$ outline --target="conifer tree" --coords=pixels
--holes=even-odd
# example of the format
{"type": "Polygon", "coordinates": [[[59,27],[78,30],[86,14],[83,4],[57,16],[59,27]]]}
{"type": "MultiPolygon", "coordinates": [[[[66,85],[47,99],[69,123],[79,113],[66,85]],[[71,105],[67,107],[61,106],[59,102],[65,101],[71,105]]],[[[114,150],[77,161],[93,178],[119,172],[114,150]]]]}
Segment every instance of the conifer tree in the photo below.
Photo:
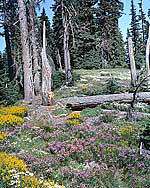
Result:
{"type": "Polygon", "coordinates": [[[60,6],[60,2],[62,1],[58,0],[54,0],[54,5],[53,3],[52,9],[54,13],[53,20],[53,26],[52,24],[54,34],[55,48],[55,50],[57,54],[58,57],[59,55],[59,58],[57,58],[57,63],[55,63],[59,66],[60,63],[64,68],[64,60],[63,56],[64,58],[63,51],[63,29],[62,20],[61,16],[62,18],[61,9],[59,8],[60,6]]]}
{"type": "Polygon", "coordinates": [[[124,50],[122,52],[117,51],[116,48],[120,49],[124,49],[123,41],[119,30],[118,27],[118,21],[121,16],[121,12],[123,11],[123,4],[121,1],[111,0],[110,1],[100,0],[98,4],[97,15],[96,13],[97,19],[97,24],[101,35],[100,36],[100,62],[102,67],[113,66],[120,65],[121,60],[123,63],[125,55],[124,50]],[[118,57],[119,54],[119,59],[118,57]]]}
{"type": "Polygon", "coordinates": [[[61,58],[62,56],[61,63],[62,61],[65,68],[66,82],[67,84],[71,84],[72,82],[72,71],[70,55],[70,48],[71,48],[70,44],[71,38],[74,38],[74,19],[76,12],[74,8],[74,2],[76,2],[77,1],[61,0],[55,0],[55,2],[53,6],[54,15],[53,24],[54,27],[53,27],[55,35],[55,38],[57,46],[56,47],[57,51],[59,51],[61,58]]]}
{"type": "Polygon", "coordinates": [[[3,0],[2,3],[3,18],[4,20],[3,19],[4,32],[6,47],[7,58],[8,66],[9,77],[10,81],[13,80],[13,79],[15,75],[15,65],[13,60],[12,51],[12,39],[11,41],[13,34],[14,36],[14,29],[13,25],[15,21],[15,15],[16,11],[15,10],[17,3],[17,1],[16,0],[12,1],[9,1],[3,0]],[[13,17],[11,17],[12,12],[13,10],[14,14],[13,17]]]}
{"type": "Polygon", "coordinates": [[[94,68],[98,68],[100,67],[99,60],[99,52],[98,48],[99,40],[99,33],[96,25],[96,21],[94,17],[94,16],[96,9],[94,6],[95,6],[97,1],[94,0],[90,1],[86,0],[84,1],[78,1],[75,5],[76,10],[77,14],[76,18],[78,26],[77,30],[76,28],[75,42],[76,40],[75,46],[72,50],[73,56],[73,63],[74,67],[79,68],[84,68],[89,69],[94,68]]]}
{"type": "Polygon", "coordinates": [[[142,67],[142,66],[144,63],[144,54],[143,45],[142,40],[143,42],[142,36],[140,34],[140,25],[139,20],[137,15],[136,10],[134,3],[134,2],[135,1],[131,0],[131,14],[130,12],[131,17],[130,30],[133,43],[134,52],[135,56],[135,60],[137,67],[138,68],[142,67]]]}
{"type": "Polygon", "coordinates": [[[141,27],[142,39],[144,47],[146,44],[147,36],[146,38],[147,34],[146,32],[147,30],[148,29],[147,26],[146,16],[143,10],[143,0],[140,0],[139,3],[139,21],[141,21],[141,27]]]}

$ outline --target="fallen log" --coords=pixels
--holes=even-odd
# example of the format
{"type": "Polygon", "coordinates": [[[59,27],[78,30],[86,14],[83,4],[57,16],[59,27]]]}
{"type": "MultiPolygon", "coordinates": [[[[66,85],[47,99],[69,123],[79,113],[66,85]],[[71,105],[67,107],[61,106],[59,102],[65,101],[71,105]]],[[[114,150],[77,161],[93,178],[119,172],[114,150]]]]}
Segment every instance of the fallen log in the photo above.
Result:
{"type": "MultiPolygon", "coordinates": [[[[121,94],[117,94],[101,95],[94,96],[78,97],[73,97],[65,98],[58,101],[61,102],[65,103],[67,107],[73,110],[79,110],[83,109],[87,107],[96,107],[98,105],[109,102],[121,102],[126,101],[131,102],[133,98],[133,93],[125,93],[121,94]]],[[[150,92],[140,92],[142,93],[138,93],[136,97],[137,99],[137,101],[142,102],[150,103],[150,92]]]]}

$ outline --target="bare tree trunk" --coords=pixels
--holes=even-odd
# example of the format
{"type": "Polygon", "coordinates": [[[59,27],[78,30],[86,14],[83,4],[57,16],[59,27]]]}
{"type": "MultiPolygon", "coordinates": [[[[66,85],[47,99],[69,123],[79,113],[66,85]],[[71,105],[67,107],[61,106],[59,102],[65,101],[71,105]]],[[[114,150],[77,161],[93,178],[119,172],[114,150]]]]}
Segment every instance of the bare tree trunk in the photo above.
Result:
{"type": "Polygon", "coordinates": [[[39,70],[40,70],[38,57],[38,53],[36,43],[36,36],[34,23],[35,15],[35,5],[33,0],[32,1],[30,4],[29,10],[30,18],[30,33],[31,39],[32,49],[32,53],[33,65],[34,75],[33,79],[34,81],[34,85],[35,95],[39,95],[40,91],[41,91],[40,84],[40,74],[39,70]]]}
{"type": "Polygon", "coordinates": [[[34,96],[33,76],[32,73],[32,64],[30,55],[29,44],[29,40],[28,27],[27,22],[25,5],[23,0],[18,0],[19,12],[20,29],[21,31],[21,40],[23,52],[24,71],[24,101],[27,103],[31,103],[34,96]]]}
{"type": "Polygon", "coordinates": [[[63,71],[61,62],[61,58],[60,53],[58,47],[57,50],[57,59],[59,66],[60,71],[63,71]]]}
{"type": "Polygon", "coordinates": [[[69,22],[66,15],[65,16],[64,7],[63,0],[62,0],[61,4],[62,8],[62,17],[64,32],[64,56],[65,72],[67,84],[70,84],[72,81],[72,74],[71,67],[70,58],[69,43],[69,33],[68,29],[69,25],[69,22]]]}
{"type": "Polygon", "coordinates": [[[149,30],[147,42],[146,49],[146,68],[148,79],[147,78],[148,82],[148,86],[150,86],[150,76],[149,78],[150,74],[150,64],[149,66],[150,60],[150,23],[149,26],[149,30]]]}
{"type": "Polygon", "coordinates": [[[135,62],[133,48],[133,43],[131,37],[129,37],[128,40],[129,55],[130,61],[131,76],[131,84],[134,86],[136,86],[137,79],[136,70],[135,62]]]}
{"type": "Polygon", "coordinates": [[[53,93],[51,91],[51,68],[47,58],[46,51],[46,33],[45,20],[43,23],[43,40],[42,57],[42,95],[43,105],[51,105],[53,102],[53,93]]]}

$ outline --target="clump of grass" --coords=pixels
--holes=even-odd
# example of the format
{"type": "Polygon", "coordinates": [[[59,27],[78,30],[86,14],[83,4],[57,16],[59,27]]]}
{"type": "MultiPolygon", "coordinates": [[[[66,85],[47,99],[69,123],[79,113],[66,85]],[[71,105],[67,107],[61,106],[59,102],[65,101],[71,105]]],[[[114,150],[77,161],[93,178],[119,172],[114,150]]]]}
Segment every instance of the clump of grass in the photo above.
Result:
{"type": "Polygon", "coordinates": [[[103,122],[106,123],[110,123],[114,121],[115,119],[116,118],[114,113],[112,112],[108,113],[104,113],[103,115],[101,115],[99,119],[103,122]]]}
{"type": "Polygon", "coordinates": [[[80,114],[85,117],[93,117],[101,115],[102,111],[101,107],[99,106],[98,106],[94,108],[87,108],[83,110],[82,110],[80,114]]]}

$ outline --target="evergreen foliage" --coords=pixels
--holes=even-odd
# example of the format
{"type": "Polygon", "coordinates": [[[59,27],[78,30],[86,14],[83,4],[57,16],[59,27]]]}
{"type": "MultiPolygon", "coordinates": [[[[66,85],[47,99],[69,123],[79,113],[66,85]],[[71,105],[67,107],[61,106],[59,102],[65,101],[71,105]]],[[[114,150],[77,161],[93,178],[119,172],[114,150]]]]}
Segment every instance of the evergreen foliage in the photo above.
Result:
{"type": "Polygon", "coordinates": [[[94,16],[96,9],[94,6],[96,2],[97,1],[90,1],[90,2],[86,0],[87,1],[80,1],[75,5],[77,12],[77,22],[78,26],[75,37],[76,44],[74,49],[72,50],[73,52],[73,63],[74,67],[79,68],[89,69],[93,69],[100,68],[99,58],[100,60],[99,51],[99,33],[97,29],[96,21],[94,16]]]}
{"type": "MultiPolygon", "coordinates": [[[[133,43],[134,54],[135,56],[135,60],[137,68],[141,68],[143,65],[145,61],[144,52],[145,50],[144,43],[142,35],[144,36],[145,36],[145,34],[143,30],[142,29],[142,33],[141,35],[141,30],[140,19],[142,19],[142,22],[145,22],[143,21],[144,17],[143,12],[140,8],[141,13],[140,17],[141,17],[139,20],[139,17],[136,12],[136,8],[135,7],[134,2],[135,1],[131,0],[131,11],[130,15],[131,15],[130,31],[133,43]]],[[[142,6],[140,3],[140,7],[142,6]]]]}
{"type": "Polygon", "coordinates": [[[121,16],[121,12],[123,11],[123,3],[120,1],[112,0],[110,1],[100,0],[98,4],[97,13],[96,15],[97,19],[97,23],[100,34],[100,59],[101,67],[108,67],[112,66],[114,67],[118,65],[121,65],[123,61],[124,63],[125,57],[125,53],[124,46],[121,34],[119,30],[118,21],[121,16]]]}
{"type": "Polygon", "coordinates": [[[6,61],[5,56],[4,58],[2,54],[0,54],[0,105],[10,105],[14,104],[18,100],[22,98],[22,94],[20,93],[19,88],[17,84],[17,83],[14,82],[16,81],[12,81],[10,82],[7,71],[7,67],[5,67],[5,63],[6,61]]]}
{"type": "MultiPolygon", "coordinates": [[[[71,60],[72,66],[76,68],[95,69],[102,67],[108,67],[123,66],[125,63],[125,54],[124,43],[120,31],[118,27],[118,21],[121,16],[121,13],[123,9],[123,4],[121,1],[117,1],[112,0],[108,2],[102,0],[100,1],[95,0],[89,1],[88,0],[82,1],[72,1],[72,2],[65,0],[64,2],[65,6],[70,7],[71,5],[74,9],[76,14],[72,19],[74,34],[74,38],[72,34],[69,41],[69,45],[71,52],[71,60]],[[75,38],[75,44],[72,42],[75,38]]],[[[63,62],[63,34],[61,14],[61,9],[59,8],[60,4],[60,0],[54,0],[53,10],[54,12],[53,25],[55,36],[55,40],[57,45],[56,48],[58,48],[60,52],[61,57],[62,57],[61,61],[63,62]]],[[[70,28],[71,33],[72,28],[70,28]]]]}

